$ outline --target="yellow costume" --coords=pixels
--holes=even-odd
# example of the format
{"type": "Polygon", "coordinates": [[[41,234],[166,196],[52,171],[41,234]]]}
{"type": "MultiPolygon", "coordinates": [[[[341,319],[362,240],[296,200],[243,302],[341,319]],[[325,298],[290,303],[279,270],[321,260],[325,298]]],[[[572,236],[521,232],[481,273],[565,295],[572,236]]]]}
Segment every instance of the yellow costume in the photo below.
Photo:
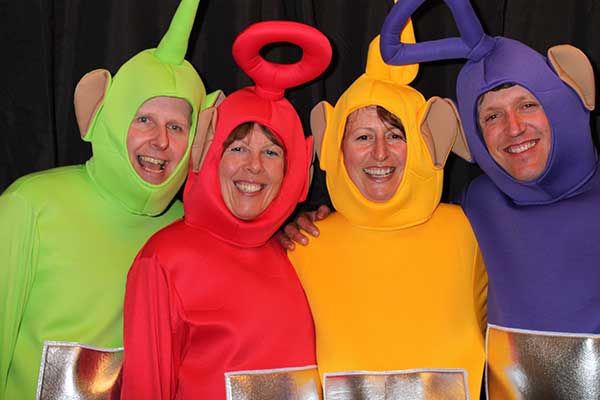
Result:
{"type": "MultiPolygon", "coordinates": [[[[436,374],[459,373],[463,392],[468,390],[471,398],[478,398],[484,369],[484,337],[487,279],[477,243],[468,221],[459,207],[440,203],[444,166],[450,147],[459,153],[464,142],[455,142],[460,127],[452,102],[435,97],[426,102],[421,93],[408,86],[418,72],[418,65],[395,67],[383,65],[379,51],[379,41],[377,37],[371,45],[365,74],[355,81],[341,97],[334,108],[324,101],[314,108],[311,120],[321,167],[327,174],[327,187],[337,212],[318,224],[321,234],[306,247],[298,246],[289,256],[297,270],[310,303],[316,327],[317,343],[317,360],[326,391],[332,373],[393,371],[398,377],[409,371],[421,386],[417,391],[425,398],[424,386],[435,386],[436,374]],[[400,118],[405,128],[408,150],[404,175],[396,194],[388,202],[378,203],[367,200],[351,181],[344,166],[341,146],[347,116],[355,110],[368,105],[380,105],[400,118]]],[[[403,33],[403,42],[415,41],[410,21],[403,33]]],[[[450,386],[443,384],[435,390],[448,394],[450,386]]],[[[395,398],[387,386],[384,398],[395,398]]],[[[374,384],[369,394],[361,398],[375,397],[374,384]]]]}

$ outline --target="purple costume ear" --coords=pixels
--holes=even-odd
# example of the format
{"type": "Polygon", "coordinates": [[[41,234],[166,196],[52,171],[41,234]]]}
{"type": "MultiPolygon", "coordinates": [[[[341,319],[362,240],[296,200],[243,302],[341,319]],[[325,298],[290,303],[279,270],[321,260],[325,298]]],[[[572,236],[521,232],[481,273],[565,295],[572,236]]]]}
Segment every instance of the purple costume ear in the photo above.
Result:
{"type": "Polygon", "coordinates": [[[484,33],[479,20],[469,2],[464,0],[444,0],[451,11],[457,24],[461,37],[449,38],[414,44],[405,44],[400,41],[400,33],[412,13],[426,0],[400,0],[395,5],[386,18],[382,28],[380,45],[382,57],[386,63],[394,65],[413,64],[423,62],[448,59],[465,58],[475,61],[480,60],[494,48],[494,39],[484,33]]]}

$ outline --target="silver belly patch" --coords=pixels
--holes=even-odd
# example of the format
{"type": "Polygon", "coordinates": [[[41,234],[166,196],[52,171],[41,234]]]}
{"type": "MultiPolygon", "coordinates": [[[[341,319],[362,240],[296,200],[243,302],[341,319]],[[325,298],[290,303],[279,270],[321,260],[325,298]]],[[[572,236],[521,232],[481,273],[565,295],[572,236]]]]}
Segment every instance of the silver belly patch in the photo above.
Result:
{"type": "Polygon", "coordinates": [[[321,394],[318,371],[315,365],[303,367],[262,370],[229,372],[225,374],[225,382],[226,386],[227,400],[317,400],[321,399],[321,394]]]}
{"type": "Polygon", "coordinates": [[[120,393],[119,380],[123,357],[123,348],[109,349],[96,348],[77,343],[65,342],[55,342],[45,341],[38,380],[37,400],[109,400],[118,399],[120,393]]]}
{"type": "Polygon", "coordinates": [[[325,400],[428,400],[469,400],[466,371],[462,369],[418,369],[414,370],[388,371],[382,372],[356,371],[325,374],[324,381],[325,400]]]}
{"type": "Polygon", "coordinates": [[[544,332],[507,328],[490,324],[487,331],[486,346],[487,357],[486,374],[487,378],[486,387],[489,400],[508,400],[559,399],[563,400],[600,399],[600,335],[596,335],[544,332]]]}

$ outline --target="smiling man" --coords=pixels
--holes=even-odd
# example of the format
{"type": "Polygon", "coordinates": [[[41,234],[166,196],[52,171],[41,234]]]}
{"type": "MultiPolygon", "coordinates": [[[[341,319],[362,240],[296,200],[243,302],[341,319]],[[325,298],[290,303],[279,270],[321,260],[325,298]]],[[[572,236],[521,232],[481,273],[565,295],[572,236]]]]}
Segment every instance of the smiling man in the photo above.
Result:
{"type": "Polygon", "coordinates": [[[595,242],[600,232],[600,179],[596,155],[589,129],[589,112],[594,106],[594,78],[591,66],[583,53],[570,46],[557,46],[549,50],[547,59],[523,44],[504,38],[495,38],[491,49],[482,59],[469,61],[459,75],[457,94],[466,136],[474,159],[487,174],[473,181],[465,193],[462,204],[481,246],[489,276],[487,360],[489,399],[544,398],[578,399],[596,397],[600,386],[596,378],[600,359],[600,318],[597,311],[600,304],[600,275],[598,268],[600,252],[595,242]]]}
{"type": "Polygon", "coordinates": [[[423,43],[417,46],[398,43],[397,33],[420,3],[408,0],[396,4],[385,22],[382,33],[382,51],[387,62],[401,65],[426,60],[468,58],[458,77],[456,90],[461,119],[470,153],[462,156],[479,165],[485,174],[475,179],[464,192],[462,205],[478,240],[488,272],[487,389],[489,399],[598,399],[600,364],[600,247],[596,244],[600,231],[600,178],[598,158],[591,136],[589,116],[595,105],[595,87],[593,69],[585,54],[568,44],[551,47],[545,56],[517,41],[503,37],[491,37],[485,34],[468,0],[446,1],[455,18],[461,37],[423,43]]]}
{"type": "Polygon", "coordinates": [[[137,174],[146,182],[157,185],[161,184],[173,174],[187,150],[188,146],[191,123],[192,109],[189,103],[181,98],[161,96],[149,99],[138,109],[128,130],[127,147],[129,159],[137,174]]]}
{"type": "MultiPolygon", "coordinates": [[[[186,177],[189,152],[196,128],[197,115],[206,93],[203,84],[195,69],[183,58],[198,4],[198,0],[183,0],[165,37],[157,48],[143,51],[124,64],[113,78],[107,70],[96,70],[83,77],[75,92],[75,111],[83,139],[92,143],[93,157],[84,164],[58,168],[28,175],[17,180],[0,197],[0,367],[0,399],[33,399],[37,392],[44,399],[47,384],[53,386],[55,398],[87,398],[86,389],[97,391],[98,387],[87,383],[95,378],[88,371],[104,372],[111,368],[96,368],[91,357],[82,357],[77,368],[69,367],[67,354],[75,354],[85,346],[102,349],[122,347],[122,307],[126,276],[137,251],[152,234],[181,216],[183,212],[181,202],[172,200],[186,177]],[[74,374],[86,372],[82,379],[72,377],[53,377],[53,373],[63,369],[74,374]],[[47,363],[53,367],[47,375],[44,367],[47,363]],[[74,386],[63,382],[78,382],[74,386]]],[[[117,373],[103,381],[102,391],[108,392],[119,372],[116,358],[117,373]]]]}

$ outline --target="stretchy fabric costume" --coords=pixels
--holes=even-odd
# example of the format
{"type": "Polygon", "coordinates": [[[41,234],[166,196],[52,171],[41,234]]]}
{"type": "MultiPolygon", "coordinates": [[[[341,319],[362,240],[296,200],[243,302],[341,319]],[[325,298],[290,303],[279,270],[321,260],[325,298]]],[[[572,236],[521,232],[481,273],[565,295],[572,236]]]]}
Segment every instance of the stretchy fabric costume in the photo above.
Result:
{"type": "MultiPolygon", "coordinates": [[[[366,72],[349,87],[333,108],[326,102],[327,124],[320,153],[320,164],[327,174],[327,187],[337,212],[317,224],[321,233],[307,247],[298,246],[289,256],[298,273],[311,306],[317,334],[317,358],[320,375],[325,375],[325,391],[332,395],[328,389],[329,373],[352,375],[354,371],[393,371],[401,374],[415,370],[460,373],[462,395],[468,389],[473,397],[479,396],[484,364],[484,342],[486,277],[477,243],[467,220],[459,207],[440,203],[444,169],[435,165],[419,129],[426,103],[421,93],[407,85],[415,78],[419,66],[389,67],[382,63],[377,37],[370,46],[366,72]],[[402,181],[396,193],[389,201],[378,203],[367,200],[351,181],[344,166],[341,144],[348,115],[358,109],[370,105],[379,105],[401,118],[407,138],[407,160],[402,181]]],[[[414,37],[411,24],[403,31],[403,37],[414,37]]],[[[393,389],[406,394],[406,387],[400,386],[393,389]]]]}
{"type": "Polygon", "coordinates": [[[171,96],[186,99],[193,109],[189,143],[193,140],[198,112],[205,95],[204,85],[193,67],[183,58],[198,2],[184,0],[169,32],[158,49],[145,50],[124,64],[111,81],[109,72],[104,70],[107,82],[104,98],[84,138],[92,142],[93,156],[86,164],[59,168],[25,176],[10,186],[0,198],[0,257],[2,261],[0,287],[0,399],[31,399],[35,397],[42,351],[45,341],[77,342],[104,348],[122,347],[122,307],[126,274],[135,255],[150,235],[182,215],[183,208],[180,202],[170,203],[185,178],[189,150],[173,174],[161,185],[149,185],[137,175],[129,160],[126,143],[128,128],[138,108],[148,99],[158,96],[171,96]]]}
{"type": "MultiPolygon", "coordinates": [[[[478,20],[467,1],[446,1],[451,8],[463,37],[447,39],[443,51],[429,52],[431,60],[460,57],[470,59],[461,70],[457,83],[457,98],[466,136],[473,158],[486,173],[473,181],[465,192],[462,204],[480,244],[489,276],[488,309],[488,387],[490,399],[533,398],[598,398],[600,391],[598,376],[600,356],[600,272],[600,251],[596,242],[600,232],[600,178],[596,154],[590,133],[589,110],[583,100],[593,103],[593,73],[590,65],[585,73],[592,84],[579,96],[574,85],[560,79],[554,62],[519,42],[502,37],[490,37],[484,34],[478,20]],[[534,181],[518,181],[497,164],[488,151],[478,126],[477,101],[482,94],[505,83],[514,83],[530,91],[538,100],[546,114],[551,131],[551,148],[545,171],[534,181]],[[495,379],[504,389],[493,388],[495,379]],[[459,48],[468,49],[462,56],[459,48]]],[[[394,64],[425,60],[421,48],[420,56],[406,58],[407,52],[392,60],[394,64]]]]}
{"type": "MultiPolygon", "coordinates": [[[[236,62],[256,81],[256,86],[244,88],[228,96],[217,108],[215,136],[200,172],[191,171],[184,192],[185,217],[154,235],[138,255],[128,277],[125,306],[125,353],[122,398],[184,399],[224,399],[226,395],[225,374],[242,371],[300,367],[315,364],[313,322],[302,287],[282,247],[271,237],[306,195],[313,140],[305,139],[300,121],[292,106],[283,96],[284,89],[304,83],[320,74],[330,62],[331,49],[327,39],[315,29],[302,24],[280,21],[270,21],[249,26],[235,41],[233,51],[236,62]],[[286,173],[279,193],[263,213],[251,221],[240,220],[229,211],[222,198],[218,170],[224,142],[236,126],[254,121],[268,127],[286,148],[286,173]],[[272,64],[261,58],[258,52],[263,46],[279,40],[295,43],[304,49],[303,59],[293,65],[272,64]]],[[[251,390],[275,390],[276,385],[265,385],[251,390]]],[[[269,398],[289,398],[283,393],[270,393],[269,398]]],[[[316,390],[318,383],[314,379],[311,386],[316,390]]]]}

